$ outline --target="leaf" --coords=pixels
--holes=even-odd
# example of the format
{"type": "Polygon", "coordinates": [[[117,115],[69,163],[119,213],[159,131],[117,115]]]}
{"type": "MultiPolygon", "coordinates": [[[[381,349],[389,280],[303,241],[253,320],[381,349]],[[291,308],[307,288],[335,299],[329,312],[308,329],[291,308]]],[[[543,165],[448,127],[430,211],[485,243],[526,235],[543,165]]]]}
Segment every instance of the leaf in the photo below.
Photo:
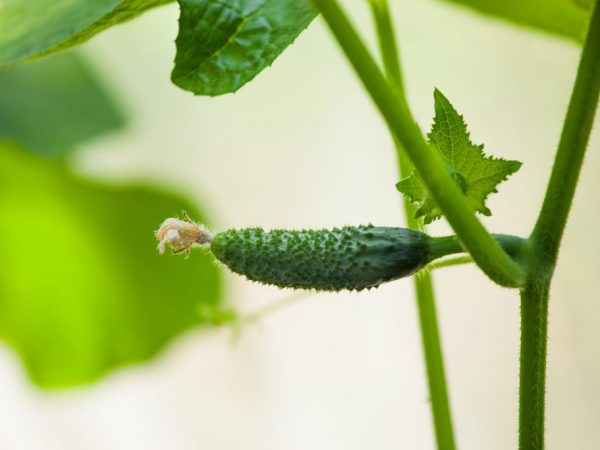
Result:
{"type": "Polygon", "coordinates": [[[25,65],[20,65],[10,68],[0,69],[0,139],[17,141],[36,153],[45,157],[62,157],[68,154],[81,142],[120,128],[124,123],[124,118],[107,92],[83,59],[71,52],[25,65]]]}
{"type": "Polygon", "coordinates": [[[7,65],[44,55],[82,43],[98,33],[112,26],[135,17],[151,8],[171,2],[173,0],[3,0],[0,4],[0,65],[7,65]]]}
{"type": "Polygon", "coordinates": [[[209,256],[200,254],[192,258],[158,256],[153,232],[164,218],[178,213],[185,208],[196,218],[203,220],[189,203],[172,194],[144,187],[116,187],[85,181],[72,174],[59,162],[41,160],[13,144],[0,144],[0,301],[0,337],[19,353],[32,381],[41,387],[50,388],[72,386],[96,380],[115,368],[153,357],[172,339],[186,330],[208,322],[204,317],[219,317],[216,313],[208,314],[213,309],[220,310],[221,284],[217,268],[209,256]]]}
{"type": "Polygon", "coordinates": [[[586,10],[591,11],[593,7],[594,3],[594,0],[572,0],[573,2],[582,8],[583,8],[586,10]]]}
{"type": "MultiPolygon", "coordinates": [[[[440,152],[443,162],[455,181],[467,198],[473,210],[488,216],[492,214],[485,204],[485,201],[490,193],[495,193],[497,185],[506,179],[520,168],[520,162],[486,156],[483,152],[483,145],[474,145],[470,140],[466,125],[463,119],[440,91],[436,89],[434,93],[435,107],[435,114],[434,123],[428,137],[430,144],[440,152]]],[[[410,176],[402,180],[396,185],[397,189],[418,206],[416,217],[424,216],[424,222],[429,223],[441,216],[441,211],[434,200],[428,193],[423,183],[417,173],[413,172],[410,176]]]]}
{"type": "Polygon", "coordinates": [[[316,11],[311,5],[309,0],[237,0],[233,1],[211,0],[179,0],[181,11],[179,26],[179,33],[176,40],[177,51],[174,68],[172,72],[172,81],[180,87],[199,95],[218,95],[236,91],[274,61],[279,54],[307,27],[316,15],[316,11]]]}
{"type": "Polygon", "coordinates": [[[581,8],[581,4],[590,4],[589,0],[445,0],[450,2],[466,6],[484,14],[494,16],[524,26],[533,28],[553,34],[562,36],[579,42],[583,42],[589,19],[589,12],[581,8]]]}

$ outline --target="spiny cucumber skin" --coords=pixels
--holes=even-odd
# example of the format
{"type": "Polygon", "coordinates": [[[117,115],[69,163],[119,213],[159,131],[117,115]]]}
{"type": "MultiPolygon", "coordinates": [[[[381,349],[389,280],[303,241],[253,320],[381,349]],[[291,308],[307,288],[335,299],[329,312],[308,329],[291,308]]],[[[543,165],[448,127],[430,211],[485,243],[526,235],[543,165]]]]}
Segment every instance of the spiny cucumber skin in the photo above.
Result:
{"type": "Polygon", "coordinates": [[[234,272],[245,276],[250,280],[286,288],[313,289],[320,291],[360,290],[378,286],[382,283],[408,276],[423,268],[429,261],[431,240],[426,234],[403,228],[370,226],[347,227],[333,229],[292,231],[284,230],[263,231],[260,227],[225,231],[216,235],[211,245],[213,254],[234,272]]]}

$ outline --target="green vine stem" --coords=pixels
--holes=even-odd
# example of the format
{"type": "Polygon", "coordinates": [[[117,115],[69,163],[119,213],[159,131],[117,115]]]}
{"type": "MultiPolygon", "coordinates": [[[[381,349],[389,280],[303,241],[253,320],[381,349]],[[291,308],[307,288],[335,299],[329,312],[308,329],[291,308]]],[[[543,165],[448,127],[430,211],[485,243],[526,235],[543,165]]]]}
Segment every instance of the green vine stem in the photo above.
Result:
{"type": "MultiPolygon", "coordinates": [[[[432,414],[438,450],[452,450],[456,449],[452,420],[444,363],[442,346],[439,331],[432,275],[429,271],[425,271],[413,278],[413,282],[418,310],[420,329],[427,375],[432,414]]],[[[370,3],[377,32],[380,50],[387,79],[398,94],[404,97],[404,91],[399,53],[387,0],[371,0],[370,3]]],[[[401,144],[392,132],[392,136],[394,140],[399,171],[402,178],[408,176],[414,168],[401,144]]],[[[417,229],[422,228],[422,224],[415,217],[415,208],[405,197],[403,201],[406,222],[409,228],[417,229]]]]}
{"type": "MultiPolygon", "coordinates": [[[[451,236],[433,237],[431,238],[434,243],[429,259],[432,261],[450,255],[465,252],[463,245],[455,235],[449,235],[451,236]]],[[[501,234],[491,234],[493,238],[504,251],[511,257],[516,260],[522,260],[524,252],[529,249],[528,240],[517,236],[501,234]]]]}
{"type": "Polygon", "coordinates": [[[438,450],[452,450],[456,449],[447,385],[441,341],[439,330],[435,300],[435,293],[431,273],[426,271],[413,277],[418,310],[421,335],[424,352],[431,405],[437,445],[438,450]]]}
{"type": "Polygon", "coordinates": [[[546,369],[549,280],[543,280],[539,282],[531,281],[521,292],[521,331],[519,409],[519,450],[540,450],[544,448],[545,375],[546,369]]]}
{"type": "Polygon", "coordinates": [[[404,97],[404,88],[398,47],[395,35],[394,28],[387,0],[369,0],[370,5],[375,24],[381,55],[386,76],[393,87],[404,97]]]}
{"type": "Polygon", "coordinates": [[[593,11],[588,33],[584,46],[574,86],[547,190],[540,214],[531,237],[533,248],[542,253],[538,257],[538,261],[543,263],[547,270],[553,270],[557,257],[560,243],[568,217],[592,127],[600,90],[600,9],[597,5],[593,11]]]}
{"type": "Polygon", "coordinates": [[[502,250],[475,216],[468,202],[444,166],[439,155],[427,144],[404,99],[387,81],[348,19],[335,0],[313,0],[325,20],[390,128],[418,170],[425,184],[450,224],[478,265],[492,280],[501,285],[509,287],[522,287],[525,281],[525,271],[502,250]]]}
{"type": "Polygon", "coordinates": [[[600,93],[600,8],[597,1],[592,14],[588,33],[584,46],[551,175],[540,214],[530,239],[531,247],[528,265],[530,269],[527,284],[521,292],[521,339],[519,407],[519,449],[524,450],[544,449],[544,419],[549,287],[556,263],[558,253],[587,146],[600,93]]]}

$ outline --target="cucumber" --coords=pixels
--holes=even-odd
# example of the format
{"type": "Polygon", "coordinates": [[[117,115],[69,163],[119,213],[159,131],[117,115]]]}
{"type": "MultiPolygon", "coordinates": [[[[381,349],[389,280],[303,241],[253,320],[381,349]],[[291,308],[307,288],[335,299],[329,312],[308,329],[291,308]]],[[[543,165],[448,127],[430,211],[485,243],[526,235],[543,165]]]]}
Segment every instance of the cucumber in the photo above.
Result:
{"type": "MultiPolygon", "coordinates": [[[[457,236],[431,237],[424,233],[410,229],[369,225],[317,230],[279,230],[265,231],[260,228],[232,229],[213,235],[207,228],[192,221],[188,216],[184,215],[184,220],[174,218],[166,219],[155,234],[159,241],[158,249],[161,254],[169,245],[175,253],[188,254],[192,247],[210,248],[215,257],[233,271],[254,281],[284,288],[309,289],[320,291],[361,290],[378,286],[383,283],[409,276],[422,269],[432,261],[448,255],[465,252],[457,236]]],[[[498,234],[493,236],[510,257],[518,261],[527,249],[527,240],[516,236],[498,234]]]]}
{"type": "Polygon", "coordinates": [[[313,289],[320,291],[361,290],[378,286],[382,283],[409,276],[421,269],[429,262],[432,240],[427,234],[408,229],[367,225],[332,229],[291,231],[287,230],[264,231],[260,228],[235,229],[215,234],[210,247],[215,257],[236,273],[243,275],[251,280],[284,288],[313,289]]]}

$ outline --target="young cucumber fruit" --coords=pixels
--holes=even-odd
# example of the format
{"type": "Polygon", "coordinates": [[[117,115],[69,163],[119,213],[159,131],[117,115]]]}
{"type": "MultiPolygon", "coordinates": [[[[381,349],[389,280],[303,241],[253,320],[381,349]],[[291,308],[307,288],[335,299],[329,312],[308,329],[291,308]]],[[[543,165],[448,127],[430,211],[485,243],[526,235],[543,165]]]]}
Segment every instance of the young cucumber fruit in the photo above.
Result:
{"type": "Polygon", "coordinates": [[[382,283],[408,276],[422,269],[430,260],[431,255],[437,253],[435,246],[436,241],[423,233],[408,229],[367,225],[332,229],[292,231],[284,230],[264,231],[258,227],[217,233],[209,246],[215,257],[226,265],[234,272],[245,276],[250,280],[281,287],[327,291],[354,290],[376,287],[382,283]]]}
{"type": "MultiPolygon", "coordinates": [[[[360,290],[414,274],[435,259],[465,251],[456,236],[431,237],[421,232],[403,228],[366,226],[347,226],[340,229],[304,230],[299,231],[281,230],[265,231],[259,228],[234,229],[212,235],[204,226],[196,224],[186,215],[184,220],[173,218],[166,219],[155,233],[159,241],[158,250],[162,254],[167,246],[171,247],[174,253],[189,252],[190,248],[197,246],[210,248],[215,257],[235,272],[257,282],[290,288],[319,290],[323,291],[360,290]]],[[[529,241],[516,236],[496,234],[494,238],[509,256],[519,261],[527,251],[529,241]]]]}

